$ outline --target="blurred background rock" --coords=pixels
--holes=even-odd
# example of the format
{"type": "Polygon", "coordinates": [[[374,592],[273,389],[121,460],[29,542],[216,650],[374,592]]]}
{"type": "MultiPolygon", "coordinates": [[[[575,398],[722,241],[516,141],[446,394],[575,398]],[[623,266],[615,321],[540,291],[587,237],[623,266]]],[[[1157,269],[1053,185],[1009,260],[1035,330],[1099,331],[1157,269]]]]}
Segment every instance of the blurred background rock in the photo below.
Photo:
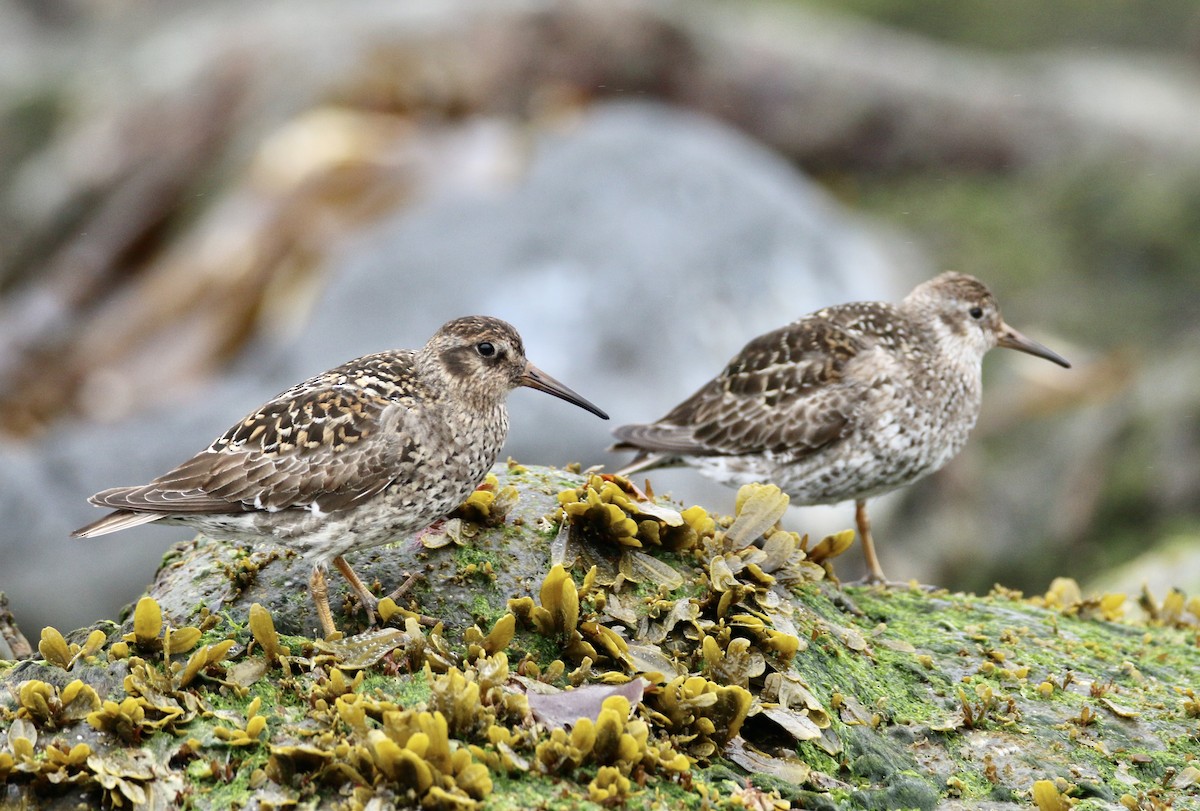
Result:
{"type": "MultiPolygon", "coordinates": [[[[750,338],[830,302],[894,298],[943,268],[975,273],[995,289],[1009,321],[1075,361],[1070,372],[1007,352],[988,357],[983,420],[967,450],[940,474],[883,501],[875,522],[888,572],[957,588],[986,589],[994,582],[1037,592],[1060,573],[1135,592],[1144,580],[1196,589],[1200,502],[1200,354],[1196,353],[1200,278],[1200,9],[1190,0],[1090,0],[1086,3],[860,0],[773,2],[418,2],[0,0],[0,585],[28,634],[114,615],[147,584],[164,549],[188,530],[151,527],[89,542],[66,535],[98,514],[85,497],[106,486],[141,482],[196,452],[246,411],[293,382],[361,353],[420,345],[445,319],[481,311],[513,321],[535,362],[626,422],[654,419],[715,373],[750,338]],[[1155,547],[1170,542],[1156,570],[1155,547]]],[[[605,453],[609,427],[547,398],[516,393],[508,452],[526,462],[619,465],[625,458],[605,453]]],[[[687,471],[654,476],[656,489],[719,509],[732,507],[732,494],[687,471]]],[[[850,508],[794,509],[788,526],[816,533],[852,525],[850,508]]]]}

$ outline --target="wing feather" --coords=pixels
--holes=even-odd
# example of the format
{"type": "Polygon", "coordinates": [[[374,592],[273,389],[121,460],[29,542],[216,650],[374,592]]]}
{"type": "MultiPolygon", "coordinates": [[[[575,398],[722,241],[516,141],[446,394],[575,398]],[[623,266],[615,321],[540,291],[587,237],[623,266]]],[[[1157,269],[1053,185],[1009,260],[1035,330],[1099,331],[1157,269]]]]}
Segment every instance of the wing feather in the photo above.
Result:
{"type": "MultiPolygon", "coordinates": [[[[389,475],[395,456],[413,457],[421,443],[411,419],[412,407],[421,393],[362,384],[364,371],[346,365],[290,389],[246,417],[200,453],[146,485],[108,489],[92,496],[91,503],[120,510],[157,513],[228,514],[259,510],[318,509],[329,513],[356,505],[385,489],[393,481],[389,475]]],[[[399,367],[386,370],[389,374],[403,373],[407,356],[394,354],[387,359],[399,367]]],[[[376,362],[375,372],[385,355],[359,359],[376,362]]]]}
{"type": "Polygon", "coordinates": [[[832,444],[849,434],[855,424],[857,403],[864,383],[845,373],[848,367],[871,348],[861,335],[829,318],[808,318],[753,339],[719,375],[654,424],[622,426],[614,432],[620,441],[613,449],[633,449],[654,453],[704,456],[779,453],[802,457],[832,444]]]}

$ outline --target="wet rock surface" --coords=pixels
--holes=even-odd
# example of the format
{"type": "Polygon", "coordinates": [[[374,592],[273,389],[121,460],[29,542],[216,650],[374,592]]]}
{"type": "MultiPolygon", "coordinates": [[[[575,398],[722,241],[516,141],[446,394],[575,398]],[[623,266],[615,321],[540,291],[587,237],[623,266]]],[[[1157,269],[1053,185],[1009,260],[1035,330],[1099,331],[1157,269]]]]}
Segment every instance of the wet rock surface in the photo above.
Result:
{"type": "Polygon", "coordinates": [[[552,469],[499,466],[488,493],[473,498],[451,531],[352,557],[359,574],[388,588],[412,572],[424,580],[396,605],[381,604],[388,624],[371,631],[343,600],[333,600],[345,640],[314,641],[303,561],[196,539],[173,549],[153,586],[120,628],[108,622],[61,637],[48,628],[32,661],[0,663],[0,770],[12,802],[115,795],[217,808],[232,802],[302,803],[336,795],[353,808],[375,799],[451,807],[518,808],[548,786],[580,807],[698,807],[704,794],[715,807],[759,807],[1004,809],[1068,807],[1182,808],[1195,801],[1198,700],[1193,693],[1200,600],[1141,598],[1150,620],[1129,623],[1124,594],[1085,599],[1069,580],[1033,600],[1000,589],[985,597],[919,590],[840,589],[827,578],[850,536],[831,536],[817,543],[771,526],[787,503],[772,487],[743,489],[729,518],[665,501],[645,502],[625,482],[552,469]],[[581,717],[567,730],[554,726],[573,712],[581,717]]]}

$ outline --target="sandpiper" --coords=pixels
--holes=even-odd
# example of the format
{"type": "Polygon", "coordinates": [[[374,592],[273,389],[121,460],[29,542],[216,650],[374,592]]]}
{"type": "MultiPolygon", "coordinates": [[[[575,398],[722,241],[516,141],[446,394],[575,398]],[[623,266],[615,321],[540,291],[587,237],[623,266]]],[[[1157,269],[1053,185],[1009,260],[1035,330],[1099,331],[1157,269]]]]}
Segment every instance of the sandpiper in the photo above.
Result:
{"type": "Polygon", "coordinates": [[[89,538],[153,521],[188,525],[217,538],[254,542],[266,540],[297,551],[313,562],[310,590],[325,636],[335,632],[323,569],[330,560],[344,574],[371,618],[376,601],[343,558],[346,553],[385,544],[400,535],[422,529],[463,502],[482,481],[496,459],[509,429],[505,398],[516,387],[528,386],[551,394],[607,419],[606,413],[528,362],[518,331],[500,319],[474,315],[445,323],[420,350],[394,350],[357,358],[292,387],[249,414],[197,455],[146,485],[107,489],[89,500],[115,511],[71,534],[89,538]]]}
{"type": "Polygon", "coordinates": [[[620,472],[627,475],[664,466],[688,465],[732,487],[760,480],[776,484],[798,505],[830,504],[853,499],[870,582],[887,583],[874,549],[866,506],[867,499],[918,480],[942,467],[961,450],[980,412],[982,357],[995,346],[1020,350],[1069,368],[1067,360],[1004,323],[993,295],[977,279],[961,273],[945,273],[916,287],[899,305],[877,302],[852,303],[826,308],[751,340],[719,375],[655,423],[618,426],[613,450],[637,450],[635,458],[620,472]]]}

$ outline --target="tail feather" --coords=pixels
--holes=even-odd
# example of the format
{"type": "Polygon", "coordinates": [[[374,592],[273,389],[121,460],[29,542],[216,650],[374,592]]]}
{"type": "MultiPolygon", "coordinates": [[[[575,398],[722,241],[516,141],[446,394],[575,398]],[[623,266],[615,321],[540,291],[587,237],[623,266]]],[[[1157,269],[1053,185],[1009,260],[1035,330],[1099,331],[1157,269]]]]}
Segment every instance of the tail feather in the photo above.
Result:
{"type": "MultiPolygon", "coordinates": [[[[678,456],[673,456],[669,454],[656,454],[641,450],[628,464],[615,472],[618,475],[626,477],[656,469],[676,466],[682,464],[678,456]]],[[[615,446],[609,450],[625,450],[630,448],[623,448],[615,446]]]]}
{"type": "Polygon", "coordinates": [[[166,517],[164,513],[135,512],[127,510],[117,510],[91,523],[72,532],[72,537],[82,537],[86,538],[99,536],[151,522],[166,517]]]}
{"type": "Polygon", "coordinates": [[[622,425],[614,429],[613,433],[619,441],[607,449],[612,452],[627,451],[636,451],[634,458],[615,473],[626,477],[643,472],[661,468],[683,465],[682,453],[703,453],[706,449],[694,440],[691,427],[659,423],[622,425]]]}

